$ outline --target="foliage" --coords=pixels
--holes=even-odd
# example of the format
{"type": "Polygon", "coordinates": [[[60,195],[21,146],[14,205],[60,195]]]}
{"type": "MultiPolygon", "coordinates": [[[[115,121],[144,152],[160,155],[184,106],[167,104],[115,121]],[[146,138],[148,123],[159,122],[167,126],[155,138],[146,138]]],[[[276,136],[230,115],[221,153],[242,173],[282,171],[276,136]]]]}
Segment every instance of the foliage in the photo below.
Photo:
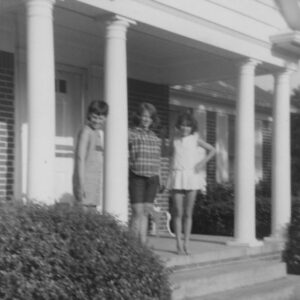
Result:
{"type": "Polygon", "coordinates": [[[293,195],[297,195],[300,191],[300,155],[299,157],[300,149],[300,115],[298,114],[292,114],[291,117],[291,162],[292,160],[291,167],[291,171],[292,191],[293,195]]]}
{"type": "MultiPolygon", "coordinates": [[[[196,234],[205,234],[214,235],[233,236],[234,218],[234,198],[233,187],[230,185],[217,185],[213,188],[208,189],[206,194],[199,192],[195,205],[193,220],[193,227],[192,232],[196,234]]],[[[291,223],[288,227],[286,249],[285,247],[284,258],[287,264],[289,273],[300,274],[300,200],[297,198],[293,198],[292,205],[292,214],[291,223]]],[[[261,183],[256,186],[256,238],[261,239],[271,234],[271,204],[270,189],[263,183],[261,183]]]]}
{"type": "MultiPolygon", "coordinates": [[[[218,184],[209,187],[205,193],[201,192],[198,193],[195,205],[193,219],[193,225],[192,232],[196,234],[222,235],[225,236],[233,236],[234,228],[234,192],[232,184],[218,184]]],[[[256,188],[256,234],[257,238],[262,238],[270,235],[270,222],[271,218],[270,213],[270,200],[269,191],[266,184],[259,184],[256,188]]]]}
{"type": "Polygon", "coordinates": [[[99,214],[95,212],[86,212],[79,208],[73,208],[68,206],[56,205],[48,207],[34,204],[26,204],[7,203],[0,205],[0,298],[5,299],[74,300],[137,299],[170,299],[170,290],[166,271],[156,256],[148,249],[142,245],[121,225],[111,216],[99,214]]]}
{"type": "Polygon", "coordinates": [[[294,203],[292,211],[292,220],[290,225],[289,225],[287,234],[288,236],[285,251],[283,257],[286,263],[287,263],[288,271],[289,273],[296,274],[300,275],[300,201],[296,200],[294,203]]]}
{"type": "Polygon", "coordinates": [[[233,189],[231,185],[216,185],[212,188],[208,188],[206,194],[200,191],[198,193],[194,209],[193,221],[193,225],[192,232],[196,234],[222,235],[227,236],[233,236],[233,213],[234,209],[233,198],[233,189]]]}

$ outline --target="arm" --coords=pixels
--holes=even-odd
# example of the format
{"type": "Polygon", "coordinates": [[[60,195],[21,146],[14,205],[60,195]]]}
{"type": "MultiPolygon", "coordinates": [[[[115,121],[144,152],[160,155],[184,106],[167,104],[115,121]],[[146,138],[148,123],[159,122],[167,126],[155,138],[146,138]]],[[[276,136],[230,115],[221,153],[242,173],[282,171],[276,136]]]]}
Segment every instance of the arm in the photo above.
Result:
{"type": "Polygon", "coordinates": [[[87,154],[89,137],[88,132],[87,130],[83,129],[79,132],[78,141],[76,156],[75,158],[76,160],[77,168],[78,186],[77,188],[78,194],[77,196],[79,201],[82,202],[85,197],[86,197],[84,184],[85,164],[85,159],[87,154]]]}
{"type": "Polygon", "coordinates": [[[158,191],[159,193],[163,191],[164,189],[164,184],[162,180],[163,176],[162,175],[161,160],[162,154],[162,141],[163,140],[159,139],[159,145],[160,151],[159,149],[160,153],[159,158],[160,159],[159,166],[158,176],[159,186],[158,191]]]}
{"type": "Polygon", "coordinates": [[[130,128],[129,127],[128,134],[128,143],[131,144],[134,137],[134,133],[132,129],[130,128]]]}
{"type": "Polygon", "coordinates": [[[200,139],[198,139],[198,146],[202,147],[203,148],[208,151],[208,153],[204,158],[204,159],[196,164],[195,168],[196,172],[199,172],[212,158],[216,153],[216,152],[215,148],[211,145],[207,143],[200,139]]]}
{"type": "Polygon", "coordinates": [[[165,185],[166,190],[171,190],[171,177],[173,169],[174,157],[174,137],[172,137],[169,142],[169,149],[168,153],[169,161],[169,169],[166,182],[166,187],[165,185]]]}

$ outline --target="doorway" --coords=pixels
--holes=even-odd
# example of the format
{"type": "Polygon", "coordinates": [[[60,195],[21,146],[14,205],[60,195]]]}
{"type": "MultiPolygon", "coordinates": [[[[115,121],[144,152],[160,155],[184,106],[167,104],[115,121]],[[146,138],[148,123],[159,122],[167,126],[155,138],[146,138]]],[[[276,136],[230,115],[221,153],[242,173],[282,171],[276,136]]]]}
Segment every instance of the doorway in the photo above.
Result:
{"type": "Polygon", "coordinates": [[[58,71],[56,75],[55,85],[56,95],[56,125],[55,158],[55,195],[56,201],[60,202],[69,203],[73,201],[72,182],[72,177],[74,165],[74,155],[76,144],[76,137],[78,132],[84,121],[84,102],[82,90],[83,74],[79,72],[65,71],[58,71]]]}

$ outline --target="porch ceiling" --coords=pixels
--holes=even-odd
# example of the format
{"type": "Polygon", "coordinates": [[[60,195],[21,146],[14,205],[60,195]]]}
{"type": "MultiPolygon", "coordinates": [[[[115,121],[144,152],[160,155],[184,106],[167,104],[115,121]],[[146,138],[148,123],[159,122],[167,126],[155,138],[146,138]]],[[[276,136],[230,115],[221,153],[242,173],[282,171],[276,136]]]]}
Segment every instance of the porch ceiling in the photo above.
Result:
{"type": "MultiPolygon", "coordinates": [[[[232,79],[236,77],[236,63],[234,62],[242,58],[230,53],[212,48],[198,42],[190,40],[162,30],[139,23],[129,28],[127,38],[128,66],[128,73],[130,77],[157,83],[162,83],[171,85],[204,81],[210,81],[232,79]]],[[[86,35],[92,35],[99,39],[98,48],[99,60],[98,62],[102,67],[103,63],[100,57],[103,53],[105,26],[104,22],[100,22],[107,16],[107,12],[95,8],[76,1],[65,1],[57,2],[56,15],[56,22],[65,27],[75,28],[86,35]],[[99,20],[97,26],[94,20],[99,20]]],[[[260,74],[267,73],[261,65],[258,72],[260,74]]]]}
{"type": "MultiPolygon", "coordinates": [[[[139,23],[129,28],[127,38],[128,71],[129,77],[152,82],[173,85],[190,83],[202,81],[210,81],[234,79],[237,75],[236,62],[242,58],[233,53],[229,53],[223,50],[217,49],[199,42],[143,24],[139,23]]],[[[82,67],[92,64],[103,66],[105,25],[103,21],[108,16],[107,12],[74,0],[57,0],[54,12],[56,53],[59,55],[62,48],[69,49],[69,51],[65,51],[68,55],[61,55],[60,62],[69,59],[71,55],[70,51],[75,52],[76,45],[82,48],[80,54],[76,54],[78,59],[82,53],[86,52],[86,58],[82,60],[77,59],[77,63],[83,63],[82,67]]],[[[260,65],[257,70],[257,75],[269,73],[268,66],[264,65],[260,65]]],[[[8,3],[15,5],[23,2],[15,0],[1,0],[8,7],[8,3]]]]}

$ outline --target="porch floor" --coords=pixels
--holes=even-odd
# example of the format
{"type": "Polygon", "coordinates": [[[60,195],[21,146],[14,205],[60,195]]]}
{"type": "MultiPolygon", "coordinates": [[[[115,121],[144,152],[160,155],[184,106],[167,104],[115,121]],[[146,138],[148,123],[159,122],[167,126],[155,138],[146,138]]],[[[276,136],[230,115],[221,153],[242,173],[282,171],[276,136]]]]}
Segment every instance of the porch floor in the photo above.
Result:
{"type": "MultiPolygon", "coordinates": [[[[191,235],[190,243],[189,247],[189,251],[192,256],[199,254],[209,253],[214,252],[225,251],[230,248],[239,249],[244,249],[248,247],[244,246],[238,246],[230,247],[225,243],[234,239],[231,237],[220,236],[198,235],[191,235]]],[[[176,242],[175,237],[171,237],[171,236],[167,234],[163,234],[159,236],[149,236],[149,246],[164,260],[169,260],[167,259],[174,256],[178,257],[176,250],[176,242]]]]}
{"type": "Polygon", "coordinates": [[[264,241],[259,247],[249,247],[245,245],[239,245],[229,246],[227,242],[233,241],[233,237],[202,235],[191,235],[189,250],[190,255],[178,255],[176,252],[176,242],[175,238],[167,234],[157,236],[149,236],[148,245],[160,258],[164,262],[167,267],[178,267],[180,268],[190,264],[204,265],[208,265],[221,262],[246,259],[252,257],[277,256],[277,260],[281,260],[281,254],[284,247],[283,243],[268,241],[264,241]]]}

